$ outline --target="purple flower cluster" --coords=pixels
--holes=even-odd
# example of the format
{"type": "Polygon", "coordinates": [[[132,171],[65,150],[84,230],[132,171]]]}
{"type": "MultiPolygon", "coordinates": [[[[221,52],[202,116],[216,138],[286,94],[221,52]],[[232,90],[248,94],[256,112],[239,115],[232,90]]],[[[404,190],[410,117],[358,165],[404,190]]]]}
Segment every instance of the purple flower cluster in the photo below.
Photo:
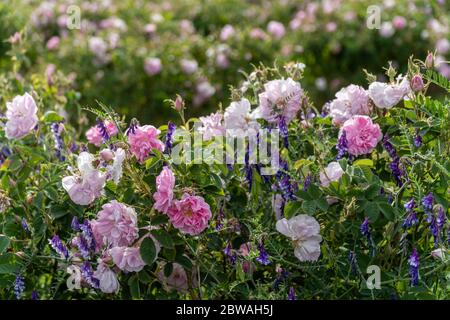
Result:
{"type": "Polygon", "coordinates": [[[413,140],[414,142],[414,144],[416,148],[420,148],[422,145],[422,136],[420,135],[418,130],[417,129],[413,140]]]}
{"type": "Polygon", "coordinates": [[[419,282],[419,267],[420,263],[418,254],[416,248],[413,248],[412,254],[411,255],[408,261],[410,268],[409,272],[411,279],[411,286],[417,286],[419,282]]]}
{"type": "Polygon", "coordinates": [[[256,259],[257,261],[263,265],[267,265],[270,264],[269,255],[267,251],[266,251],[262,242],[263,241],[260,241],[257,246],[257,247],[259,251],[259,255],[256,259]]]}
{"type": "Polygon", "coordinates": [[[27,222],[25,218],[22,218],[21,223],[21,225],[24,231],[29,232],[30,232],[30,230],[27,222]]]}
{"type": "Polygon", "coordinates": [[[168,154],[170,154],[172,150],[173,144],[173,135],[175,131],[176,127],[176,126],[173,122],[169,121],[168,124],[168,128],[166,136],[165,147],[165,152],[168,154]]]}
{"type": "Polygon", "coordinates": [[[348,152],[348,142],[346,138],[346,134],[345,130],[343,130],[338,140],[338,142],[336,146],[336,148],[338,152],[336,158],[336,160],[339,160],[343,158],[348,152]]]}
{"type": "Polygon", "coordinates": [[[294,188],[291,182],[290,176],[287,173],[288,169],[288,165],[286,161],[282,160],[280,160],[280,169],[275,176],[278,183],[278,186],[282,193],[283,198],[287,201],[288,200],[294,199],[294,188]]]}
{"type": "Polygon", "coordinates": [[[128,136],[131,132],[131,134],[135,134],[135,132],[139,124],[139,122],[135,119],[133,118],[131,121],[129,126],[125,133],[128,136]]]}
{"type": "Polygon", "coordinates": [[[54,235],[49,241],[50,244],[55,251],[60,255],[66,259],[70,258],[69,257],[69,252],[67,248],[62,242],[58,235],[54,235]]]}
{"type": "Polygon", "coordinates": [[[290,287],[289,289],[288,296],[288,300],[296,300],[295,290],[294,287],[290,287]]]}
{"type": "Polygon", "coordinates": [[[219,212],[217,216],[215,229],[216,231],[220,231],[221,230],[223,226],[224,215],[223,208],[223,204],[220,208],[219,212]]]}
{"type": "Polygon", "coordinates": [[[414,198],[411,198],[411,200],[405,203],[404,206],[406,210],[407,214],[407,216],[404,221],[402,226],[405,228],[410,228],[414,225],[419,222],[418,219],[416,212],[414,211],[416,207],[416,204],[414,198]]]}
{"type": "Polygon", "coordinates": [[[51,125],[51,130],[52,132],[55,145],[54,150],[55,148],[55,154],[57,158],[61,161],[65,161],[65,157],[62,153],[64,146],[63,137],[62,139],[61,132],[61,123],[59,122],[53,122],[51,125]]]}
{"type": "Polygon", "coordinates": [[[285,269],[279,268],[278,275],[276,279],[275,280],[273,285],[275,289],[278,289],[280,284],[286,280],[288,278],[289,274],[285,269]]]}
{"type": "Polygon", "coordinates": [[[251,192],[252,188],[253,176],[253,166],[249,163],[250,157],[249,145],[247,143],[244,161],[244,165],[245,175],[248,185],[249,192],[251,192]]]}
{"type": "Polygon", "coordinates": [[[400,168],[400,159],[394,147],[390,142],[389,140],[389,136],[387,134],[383,137],[383,140],[382,144],[384,148],[388,153],[390,157],[392,160],[390,164],[389,163],[389,168],[390,168],[398,186],[400,187],[404,184],[402,179],[404,175],[404,171],[400,168]]]}
{"type": "Polygon", "coordinates": [[[311,174],[308,174],[305,179],[303,185],[303,189],[302,187],[303,192],[307,191],[308,188],[312,181],[312,177],[311,174]]]}
{"type": "Polygon", "coordinates": [[[429,222],[429,224],[432,220],[433,212],[433,207],[434,197],[432,192],[428,193],[425,197],[422,198],[422,203],[424,210],[424,212],[427,216],[427,222],[429,222]]]}
{"type": "Polygon", "coordinates": [[[21,299],[22,296],[25,289],[25,285],[23,276],[22,275],[18,273],[15,278],[14,284],[14,288],[13,290],[17,300],[21,299]]]}
{"type": "Polygon", "coordinates": [[[289,146],[288,133],[288,129],[287,124],[285,118],[281,116],[278,122],[278,126],[280,131],[280,135],[283,140],[283,144],[285,148],[288,148],[289,146]]]}
{"type": "Polygon", "coordinates": [[[361,234],[367,238],[368,243],[370,250],[371,248],[372,256],[375,256],[375,247],[374,245],[372,236],[370,232],[369,223],[369,219],[366,217],[360,226],[360,230],[361,234]]]}
{"type": "Polygon", "coordinates": [[[0,165],[2,165],[11,154],[11,152],[9,148],[5,146],[2,146],[0,150],[0,165]]]}
{"type": "Polygon", "coordinates": [[[86,282],[92,287],[96,289],[99,288],[99,280],[94,277],[94,272],[91,265],[88,261],[85,261],[82,265],[80,269],[82,275],[86,282]]]}
{"type": "Polygon", "coordinates": [[[108,130],[105,124],[101,119],[97,119],[96,122],[96,123],[101,135],[102,135],[103,141],[104,143],[110,140],[110,136],[108,132],[108,130]]]}
{"type": "Polygon", "coordinates": [[[234,266],[236,262],[237,258],[237,254],[232,250],[231,243],[228,243],[226,247],[223,250],[223,252],[227,258],[230,264],[234,266]]]}

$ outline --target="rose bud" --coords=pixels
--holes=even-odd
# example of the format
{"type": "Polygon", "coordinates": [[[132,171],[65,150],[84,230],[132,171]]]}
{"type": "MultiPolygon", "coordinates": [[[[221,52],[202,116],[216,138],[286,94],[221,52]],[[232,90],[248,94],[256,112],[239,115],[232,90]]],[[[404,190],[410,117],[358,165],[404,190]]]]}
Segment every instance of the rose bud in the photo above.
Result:
{"type": "Polygon", "coordinates": [[[427,69],[432,69],[434,66],[434,55],[430,52],[429,52],[425,60],[425,65],[427,69]]]}
{"type": "Polygon", "coordinates": [[[424,83],[422,77],[419,75],[417,74],[412,77],[410,85],[411,85],[411,89],[415,92],[419,92],[419,91],[423,90],[424,86],[424,83]]]}
{"type": "Polygon", "coordinates": [[[106,162],[113,160],[114,156],[113,152],[110,149],[106,148],[102,150],[101,149],[100,154],[101,158],[106,162]]]}

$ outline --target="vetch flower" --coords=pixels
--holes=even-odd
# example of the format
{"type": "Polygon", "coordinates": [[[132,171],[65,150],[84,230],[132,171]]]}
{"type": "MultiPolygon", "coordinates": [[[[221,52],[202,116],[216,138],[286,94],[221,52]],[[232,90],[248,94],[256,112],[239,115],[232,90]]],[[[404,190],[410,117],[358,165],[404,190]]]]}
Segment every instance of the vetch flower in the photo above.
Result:
{"type": "Polygon", "coordinates": [[[422,198],[422,203],[424,210],[424,212],[427,216],[427,222],[431,222],[433,214],[433,207],[434,197],[432,192],[429,192],[426,196],[422,198]]]}
{"type": "Polygon", "coordinates": [[[320,177],[321,185],[325,187],[329,186],[331,182],[337,181],[341,178],[344,173],[339,163],[337,162],[330,162],[326,168],[320,173],[320,177]]]}
{"type": "Polygon", "coordinates": [[[413,210],[416,208],[416,204],[414,198],[411,198],[411,200],[405,203],[404,207],[405,207],[407,214],[407,216],[404,221],[402,225],[405,228],[410,228],[414,225],[419,222],[416,212],[413,210]]]}
{"type": "Polygon", "coordinates": [[[336,145],[336,148],[338,152],[336,158],[336,160],[339,160],[343,158],[348,152],[348,143],[346,137],[346,132],[344,131],[343,130],[339,137],[338,142],[336,145]]]}
{"type": "Polygon", "coordinates": [[[382,144],[385,149],[388,153],[392,159],[391,163],[389,164],[389,168],[390,168],[398,186],[400,187],[404,184],[402,179],[405,173],[400,167],[400,160],[394,147],[390,142],[389,140],[389,136],[387,134],[383,137],[382,141],[383,140],[382,144]]]}
{"type": "Polygon", "coordinates": [[[360,231],[362,235],[366,237],[368,242],[369,248],[370,249],[371,249],[372,256],[375,256],[375,247],[374,242],[372,236],[370,232],[369,223],[369,219],[366,217],[360,227],[360,231]]]}
{"type": "Polygon", "coordinates": [[[173,122],[169,121],[168,126],[167,134],[166,135],[165,148],[165,152],[170,155],[173,145],[173,135],[176,129],[176,125],[173,122]]]}
{"type": "Polygon", "coordinates": [[[256,258],[256,262],[257,261],[263,265],[266,265],[270,264],[269,255],[267,251],[265,249],[262,241],[260,241],[257,246],[259,253],[258,257],[256,258]]]}
{"type": "Polygon", "coordinates": [[[375,148],[377,144],[382,138],[382,134],[379,125],[373,123],[371,118],[367,116],[354,116],[345,122],[342,127],[340,135],[345,131],[348,148],[348,152],[350,155],[357,156],[370,153],[375,148]]]}
{"type": "Polygon", "coordinates": [[[210,219],[212,215],[209,204],[205,202],[203,198],[199,196],[195,196],[184,193],[181,200],[174,201],[173,205],[168,209],[167,213],[173,226],[183,232],[192,235],[198,235],[207,228],[210,219]]]}
{"type": "Polygon", "coordinates": [[[58,235],[54,235],[49,241],[49,243],[56,252],[61,256],[66,259],[70,258],[69,257],[69,252],[67,248],[62,242],[58,235]]]}
{"type": "Polygon", "coordinates": [[[62,137],[61,134],[63,130],[64,126],[59,122],[53,122],[51,125],[51,129],[53,136],[55,144],[55,154],[57,158],[61,161],[65,161],[65,157],[62,154],[64,146],[64,142],[62,137]]]}
{"type": "Polygon", "coordinates": [[[19,273],[17,273],[15,278],[14,285],[14,290],[13,290],[17,300],[20,300],[22,296],[25,289],[25,285],[23,276],[19,273]]]}
{"type": "Polygon", "coordinates": [[[290,287],[289,289],[288,296],[288,300],[296,300],[295,290],[294,287],[290,287]]]}
{"type": "Polygon", "coordinates": [[[120,269],[127,272],[139,272],[144,268],[145,264],[141,257],[140,253],[140,249],[137,247],[114,247],[110,249],[110,253],[114,263],[120,269]]]}
{"type": "Polygon", "coordinates": [[[168,166],[164,166],[163,170],[161,172],[156,179],[156,191],[153,195],[153,199],[155,200],[154,207],[157,210],[163,213],[167,213],[167,211],[172,204],[173,198],[173,190],[175,186],[175,176],[171,170],[168,166]]]}
{"type": "Polygon", "coordinates": [[[417,286],[419,282],[419,269],[420,263],[418,254],[416,248],[413,248],[412,254],[411,255],[408,261],[408,263],[410,267],[409,273],[411,278],[411,286],[417,286]]]}
{"type": "Polygon", "coordinates": [[[92,268],[91,263],[87,261],[85,261],[80,268],[81,273],[85,281],[93,288],[98,289],[99,287],[99,281],[98,279],[94,277],[94,272],[92,268]]]}
{"type": "Polygon", "coordinates": [[[317,261],[320,255],[320,243],[323,239],[320,235],[320,226],[316,219],[307,215],[298,215],[288,220],[285,218],[277,221],[276,226],[277,231],[290,238],[293,242],[295,248],[294,253],[297,258],[301,261],[317,261]]]}
{"type": "Polygon", "coordinates": [[[30,94],[26,93],[21,96],[16,96],[11,102],[7,102],[7,108],[6,115],[7,121],[5,125],[5,134],[8,139],[18,139],[23,137],[29,133],[36,125],[38,121],[37,114],[37,107],[35,102],[33,98],[30,94]]]}

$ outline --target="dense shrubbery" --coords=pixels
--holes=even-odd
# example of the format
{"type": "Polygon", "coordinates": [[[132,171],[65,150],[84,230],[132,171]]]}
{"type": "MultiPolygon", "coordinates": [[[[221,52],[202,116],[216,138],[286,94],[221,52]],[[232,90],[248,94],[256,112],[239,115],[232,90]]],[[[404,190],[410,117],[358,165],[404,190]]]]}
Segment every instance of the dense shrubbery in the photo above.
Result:
{"type": "MultiPolygon", "coordinates": [[[[160,125],[172,114],[162,107],[164,101],[178,93],[192,106],[188,112],[190,116],[204,114],[226,99],[229,85],[237,86],[242,79],[238,71],[250,72],[253,64],[272,64],[276,60],[280,66],[291,60],[301,61],[310,67],[303,82],[319,106],[329,100],[340,87],[350,84],[365,84],[361,68],[377,73],[382,77],[379,66],[390,60],[396,63],[406,61],[410,54],[423,57],[429,49],[437,48],[440,59],[445,60],[449,53],[448,31],[448,4],[426,1],[385,1],[379,4],[381,16],[381,29],[369,30],[366,25],[370,1],[271,1],[255,2],[214,0],[197,5],[196,1],[94,1],[9,1],[0,6],[3,21],[0,33],[4,39],[23,27],[22,40],[13,45],[13,50],[20,50],[22,63],[19,71],[22,76],[32,73],[46,74],[51,78],[58,72],[65,74],[76,90],[81,93],[82,104],[92,106],[98,98],[130,118],[135,116],[160,125]],[[67,12],[70,4],[76,4],[81,10],[81,29],[68,30],[67,21],[72,21],[67,12]]],[[[449,77],[449,65],[440,64],[440,72],[449,77]]],[[[0,48],[4,53],[8,48],[5,42],[0,48]]]]}
{"type": "MultiPolygon", "coordinates": [[[[430,54],[424,62],[410,59],[406,76],[397,75],[392,65],[386,71],[388,82],[376,82],[373,75],[368,74],[369,89],[353,85],[343,88],[322,112],[318,111],[300,83],[308,68],[298,63],[287,64],[283,70],[261,67],[251,72],[244,87],[232,89],[232,102],[226,109],[198,119],[184,119],[184,110],[191,107],[179,98],[170,103],[182,121],[158,128],[134,119],[128,125],[106,105],[99,103],[99,108],[77,111],[94,113],[97,121],[87,135],[89,144],[83,143],[84,138],[77,126],[72,127],[54,108],[63,105],[78,108],[77,95],[37,76],[30,82],[20,79],[3,79],[2,95],[8,102],[2,131],[0,274],[0,294],[2,298],[66,299],[71,298],[221,298],[319,299],[330,298],[446,298],[448,281],[448,223],[450,162],[449,157],[450,114],[448,99],[435,100],[425,94],[432,85],[446,95],[450,88],[447,80],[433,71],[434,57],[430,54]],[[241,164],[207,160],[209,152],[203,151],[204,162],[187,161],[192,151],[182,147],[186,141],[177,128],[190,136],[201,133],[203,150],[229,136],[245,139],[245,155],[241,164]],[[252,162],[254,151],[250,147],[251,131],[264,128],[280,132],[279,166],[273,176],[264,173],[261,161],[252,162]],[[381,271],[380,290],[369,290],[365,285],[368,265],[377,265],[381,271]]],[[[258,131],[257,139],[273,143],[274,136],[264,136],[258,131]]]]}

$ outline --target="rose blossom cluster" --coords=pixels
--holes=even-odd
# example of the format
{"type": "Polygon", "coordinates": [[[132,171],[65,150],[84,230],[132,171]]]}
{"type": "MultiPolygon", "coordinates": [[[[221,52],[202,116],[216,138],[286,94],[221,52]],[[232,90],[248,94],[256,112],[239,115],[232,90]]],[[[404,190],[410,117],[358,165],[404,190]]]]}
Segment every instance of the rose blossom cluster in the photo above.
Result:
{"type": "Polygon", "coordinates": [[[197,235],[204,231],[207,227],[208,223],[212,216],[209,204],[201,197],[184,193],[180,200],[173,200],[173,191],[175,184],[175,178],[173,173],[166,165],[156,180],[156,191],[153,196],[155,201],[154,206],[155,209],[163,213],[167,214],[173,226],[181,231],[190,235],[197,235]]]}
{"type": "Polygon", "coordinates": [[[145,125],[143,126],[134,126],[129,128],[127,133],[128,137],[128,141],[130,145],[130,150],[137,160],[141,163],[152,153],[152,149],[156,149],[160,151],[164,151],[164,144],[157,138],[161,131],[150,125],[145,125]]]}
{"type": "Polygon", "coordinates": [[[330,102],[329,107],[330,115],[333,120],[333,124],[338,125],[342,125],[345,121],[349,119],[355,115],[370,115],[371,109],[369,102],[369,96],[367,92],[362,87],[354,85],[349,85],[336,93],[336,99],[330,102]]]}

